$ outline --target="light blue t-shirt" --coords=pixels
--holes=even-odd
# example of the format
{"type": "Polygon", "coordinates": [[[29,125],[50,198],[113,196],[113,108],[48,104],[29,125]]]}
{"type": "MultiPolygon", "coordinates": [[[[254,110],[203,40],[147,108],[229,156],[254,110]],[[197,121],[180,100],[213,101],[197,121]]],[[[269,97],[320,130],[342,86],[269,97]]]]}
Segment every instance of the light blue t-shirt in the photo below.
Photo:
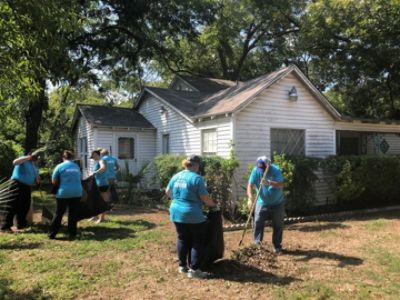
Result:
{"type": "MultiPolygon", "coordinates": [[[[263,205],[268,206],[274,206],[280,204],[284,201],[284,195],[282,189],[275,188],[269,185],[263,185],[260,192],[257,202],[263,205]]],[[[282,183],[284,180],[282,173],[279,168],[279,167],[272,163],[269,168],[268,172],[266,176],[266,179],[282,183]]],[[[249,180],[249,184],[254,185],[259,189],[261,180],[263,175],[262,171],[256,167],[254,167],[251,173],[249,180]]]]}
{"type": "Polygon", "coordinates": [[[172,177],[168,185],[168,188],[171,192],[171,196],[172,200],[170,208],[170,219],[172,222],[183,223],[191,223],[193,224],[205,222],[205,218],[202,209],[202,203],[200,196],[208,194],[203,178],[195,172],[188,170],[183,170],[172,177]]]}
{"type": "Polygon", "coordinates": [[[54,170],[52,174],[52,180],[57,180],[59,183],[59,187],[57,191],[56,198],[78,198],[82,196],[81,172],[79,167],[76,163],[69,161],[65,161],[65,162],[58,164],[54,170]]]}
{"type": "Polygon", "coordinates": [[[108,155],[106,155],[101,158],[106,162],[107,167],[106,174],[106,175],[108,179],[115,179],[116,177],[116,170],[118,165],[118,161],[115,157],[108,155]]]}
{"type": "MultiPolygon", "coordinates": [[[[104,172],[100,173],[98,173],[94,175],[96,183],[97,186],[100,187],[109,185],[109,184],[107,176],[107,163],[106,165],[106,169],[104,172]]],[[[100,164],[97,160],[93,168],[93,172],[98,171],[96,170],[100,169],[100,164]]]]}
{"type": "Polygon", "coordinates": [[[13,172],[11,178],[11,179],[16,180],[22,183],[31,186],[35,185],[35,181],[38,176],[38,168],[34,165],[33,164],[31,160],[27,160],[22,163],[18,165],[14,166],[13,172]]]}

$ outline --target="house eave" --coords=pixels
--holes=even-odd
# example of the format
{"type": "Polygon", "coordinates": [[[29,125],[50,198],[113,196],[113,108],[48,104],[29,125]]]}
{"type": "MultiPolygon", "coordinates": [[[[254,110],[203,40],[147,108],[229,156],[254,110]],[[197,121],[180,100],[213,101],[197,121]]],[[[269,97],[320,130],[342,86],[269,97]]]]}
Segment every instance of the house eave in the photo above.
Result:
{"type": "Polygon", "coordinates": [[[148,128],[138,127],[120,126],[102,125],[94,124],[92,123],[88,123],[93,127],[91,128],[102,129],[109,129],[119,131],[117,130],[122,130],[139,131],[156,131],[156,128],[148,128]]]}
{"type": "Polygon", "coordinates": [[[224,118],[230,117],[234,114],[231,112],[223,112],[225,113],[211,114],[199,115],[192,117],[192,120],[195,122],[200,122],[212,120],[224,118]]]}

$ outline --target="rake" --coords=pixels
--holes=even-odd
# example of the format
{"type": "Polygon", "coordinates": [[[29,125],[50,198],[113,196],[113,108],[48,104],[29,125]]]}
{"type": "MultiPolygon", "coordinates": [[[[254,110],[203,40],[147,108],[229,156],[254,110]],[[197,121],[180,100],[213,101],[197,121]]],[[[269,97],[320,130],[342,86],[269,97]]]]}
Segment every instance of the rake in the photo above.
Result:
{"type": "Polygon", "coordinates": [[[241,246],[244,237],[251,218],[256,204],[258,198],[262,187],[262,181],[265,179],[269,169],[270,164],[267,164],[266,168],[263,174],[262,178],[260,182],[260,186],[257,192],[255,199],[252,204],[249,215],[247,220],[242,234],[241,239],[239,243],[239,246],[241,246]]]}

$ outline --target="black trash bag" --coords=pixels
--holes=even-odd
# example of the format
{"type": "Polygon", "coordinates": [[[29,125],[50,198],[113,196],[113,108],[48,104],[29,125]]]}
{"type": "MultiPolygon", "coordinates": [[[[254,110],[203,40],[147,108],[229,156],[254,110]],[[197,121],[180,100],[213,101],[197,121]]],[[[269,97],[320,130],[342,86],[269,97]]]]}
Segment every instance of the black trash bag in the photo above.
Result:
{"type": "Polygon", "coordinates": [[[224,239],[223,235],[222,214],[220,210],[214,210],[210,209],[207,215],[207,219],[206,224],[207,227],[206,232],[206,243],[202,260],[201,265],[200,263],[200,268],[207,268],[215,261],[222,258],[224,253],[224,239]]]}
{"type": "Polygon", "coordinates": [[[78,205],[77,210],[77,217],[76,215],[78,221],[84,219],[93,217],[98,215],[111,209],[112,205],[109,203],[105,202],[101,196],[93,176],[91,176],[86,179],[82,181],[83,193],[81,200],[78,205]]]}

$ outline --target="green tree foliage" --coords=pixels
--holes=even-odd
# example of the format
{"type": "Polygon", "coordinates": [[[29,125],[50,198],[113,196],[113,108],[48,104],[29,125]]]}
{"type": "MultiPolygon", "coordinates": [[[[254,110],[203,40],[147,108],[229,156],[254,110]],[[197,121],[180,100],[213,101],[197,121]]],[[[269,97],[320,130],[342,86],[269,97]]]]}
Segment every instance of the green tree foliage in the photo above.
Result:
{"type": "Polygon", "coordinates": [[[0,12],[2,16],[0,26],[1,36],[6,38],[0,40],[1,50],[1,59],[0,86],[4,88],[0,94],[0,100],[5,104],[2,108],[6,114],[11,113],[24,127],[24,147],[29,150],[37,146],[38,132],[42,118],[42,112],[47,109],[48,101],[46,92],[48,79],[54,82],[63,80],[73,74],[79,73],[72,63],[69,42],[75,35],[79,35],[82,30],[83,23],[78,14],[81,5],[76,1],[57,1],[49,0],[39,1],[4,1],[0,2],[0,12]]]}
{"type": "Polygon", "coordinates": [[[335,102],[348,114],[360,117],[383,118],[400,118],[400,63],[398,58],[400,54],[398,34],[400,27],[400,2],[383,0],[350,1],[338,0],[320,0],[310,2],[302,22],[300,45],[304,57],[312,58],[307,62],[302,63],[304,68],[321,89],[329,88],[335,102]]]}
{"type": "Polygon", "coordinates": [[[197,4],[188,0],[164,1],[90,0],[71,0],[67,1],[55,0],[34,1],[30,0],[0,1],[0,50],[0,101],[5,104],[0,108],[4,113],[16,116],[22,121],[25,149],[30,150],[38,145],[38,132],[44,112],[48,107],[47,82],[60,86],[69,85],[74,87],[86,81],[98,84],[101,78],[109,76],[119,81],[131,76],[138,76],[142,61],[150,60],[156,53],[162,53],[164,40],[168,37],[191,35],[196,26],[201,26],[202,14],[197,13],[205,11],[206,1],[197,4]]]}
{"type": "Polygon", "coordinates": [[[168,56],[161,57],[157,66],[163,68],[165,73],[183,71],[213,77],[235,80],[245,80],[268,72],[277,69],[290,59],[294,54],[293,44],[292,40],[299,30],[299,18],[304,5],[303,1],[279,0],[258,1],[254,0],[222,0],[214,2],[214,15],[212,20],[206,25],[200,28],[200,33],[195,36],[184,36],[179,39],[171,39],[167,40],[168,50],[168,56]]]}

